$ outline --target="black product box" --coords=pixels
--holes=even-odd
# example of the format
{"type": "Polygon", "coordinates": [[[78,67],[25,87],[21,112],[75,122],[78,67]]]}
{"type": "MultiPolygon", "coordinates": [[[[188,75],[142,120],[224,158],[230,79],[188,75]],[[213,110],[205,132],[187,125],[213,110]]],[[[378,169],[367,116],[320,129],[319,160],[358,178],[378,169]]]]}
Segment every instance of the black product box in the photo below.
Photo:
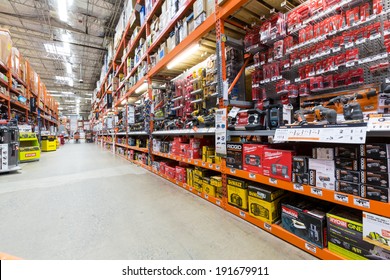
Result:
{"type": "Polygon", "coordinates": [[[368,172],[379,173],[390,173],[389,167],[390,165],[390,159],[381,159],[365,158],[361,158],[360,161],[360,169],[368,172]]]}
{"type": "Polygon", "coordinates": [[[377,186],[383,187],[385,188],[389,188],[390,176],[390,174],[388,173],[378,173],[363,171],[361,171],[360,174],[361,179],[361,183],[377,186]]]}
{"type": "Polygon", "coordinates": [[[169,153],[169,150],[170,142],[166,141],[162,141],[161,144],[160,152],[163,153],[169,153]]]}
{"type": "Polygon", "coordinates": [[[361,182],[360,176],[360,172],[358,171],[345,170],[341,169],[336,169],[336,179],[339,180],[353,183],[357,184],[361,182]]]}
{"type": "Polygon", "coordinates": [[[293,173],[292,176],[292,181],[293,183],[304,184],[309,184],[309,174],[307,173],[302,174],[298,173],[293,173]]]}
{"type": "Polygon", "coordinates": [[[378,159],[383,158],[383,159],[388,158],[390,158],[390,144],[380,143],[376,143],[374,144],[366,144],[365,147],[365,157],[378,159]]]}
{"type": "Polygon", "coordinates": [[[390,259],[390,252],[363,240],[363,235],[362,212],[355,209],[338,206],[327,214],[328,238],[328,250],[349,259],[356,259],[360,260],[367,259],[390,259]]]}
{"type": "Polygon", "coordinates": [[[350,183],[352,182],[341,181],[337,180],[336,182],[335,191],[353,195],[357,196],[361,196],[361,186],[360,184],[350,183]]]}
{"type": "Polygon", "coordinates": [[[272,202],[285,193],[285,190],[266,185],[249,185],[248,188],[248,195],[254,197],[261,199],[268,202],[272,202]]]}
{"type": "Polygon", "coordinates": [[[228,141],[227,146],[226,167],[241,169],[243,168],[243,145],[242,143],[234,142],[229,142],[228,141]]]}
{"type": "Polygon", "coordinates": [[[343,146],[335,147],[335,157],[344,158],[354,159],[358,159],[360,156],[360,145],[355,145],[353,146],[343,146]]]}
{"type": "Polygon", "coordinates": [[[326,214],[331,208],[330,204],[322,203],[318,201],[312,200],[306,197],[298,196],[293,196],[293,198],[282,203],[282,208],[281,219],[283,228],[303,239],[316,245],[321,248],[326,247],[327,241],[326,214]]]}
{"type": "Polygon", "coordinates": [[[294,156],[293,159],[293,170],[291,170],[295,173],[299,173],[301,174],[305,173],[308,173],[308,157],[296,156],[294,156]]]}
{"type": "Polygon", "coordinates": [[[361,196],[366,198],[369,199],[383,202],[387,203],[390,202],[389,199],[389,193],[390,189],[388,188],[384,188],[376,186],[366,185],[362,185],[362,194],[361,196]]]}
{"type": "Polygon", "coordinates": [[[336,169],[341,169],[357,171],[359,170],[359,164],[358,160],[342,158],[336,158],[335,161],[335,165],[336,169]]]}

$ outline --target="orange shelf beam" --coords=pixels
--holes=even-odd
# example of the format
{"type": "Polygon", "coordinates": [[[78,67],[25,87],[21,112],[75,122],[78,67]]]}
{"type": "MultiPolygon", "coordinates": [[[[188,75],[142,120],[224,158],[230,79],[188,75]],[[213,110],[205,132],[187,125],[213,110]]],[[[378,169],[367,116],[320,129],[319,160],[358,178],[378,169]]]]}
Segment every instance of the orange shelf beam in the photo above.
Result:
{"type": "Polygon", "coordinates": [[[10,97],[8,96],[3,95],[5,94],[0,93],[0,98],[3,99],[7,100],[8,102],[10,99],[10,97]]]}
{"type": "Polygon", "coordinates": [[[257,226],[270,233],[307,252],[321,259],[328,260],[343,260],[344,258],[331,252],[327,249],[322,249],[314,245],[309,242],[304,240],[282,228],[281,226],[273,224],[269,224],[262,221],[251,216],[246,212],[230,205],[226,203],[225,209],[229,212],[235,215],[252,224],[257,226]]]}
{"type": "Polygon", "coordinates": [[[390,203],[386,203],[367,199],[347,194],[335,192],[336,191],[305,185],[294,184],[292,182],[276,179],[259,174],[252,173],[242,170],[231,168],[226,168],[226,174],[237,177],[283,189],[308,196],[353,208],[384,216],[384,213],[388,213],[387,217],[390,217],[390,203]]]}

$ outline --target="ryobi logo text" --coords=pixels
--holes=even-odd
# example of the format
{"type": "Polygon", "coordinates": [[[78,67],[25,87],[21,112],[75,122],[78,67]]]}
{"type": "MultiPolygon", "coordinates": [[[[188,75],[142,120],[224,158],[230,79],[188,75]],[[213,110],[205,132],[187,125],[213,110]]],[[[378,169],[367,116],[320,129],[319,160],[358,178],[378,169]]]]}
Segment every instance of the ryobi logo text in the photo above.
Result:
{"type": "Polygon", "coordinates": [[[347,222],[337,219],[336,219],[332,217],[329,218],[330,222],[343,227],[347,228],[347,222]]]}
{"type": "Polygon", "coordinates": [[[242,150],[242,145],[227,144],[227,148],[229,149],[242,150]]]}

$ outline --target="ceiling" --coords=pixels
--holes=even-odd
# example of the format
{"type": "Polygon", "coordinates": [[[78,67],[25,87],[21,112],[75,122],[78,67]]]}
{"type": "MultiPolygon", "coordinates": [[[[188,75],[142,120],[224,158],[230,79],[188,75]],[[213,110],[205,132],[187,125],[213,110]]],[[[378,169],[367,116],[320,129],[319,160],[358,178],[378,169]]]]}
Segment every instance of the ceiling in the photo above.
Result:
{"type": "Polygon", "coordinates": [[[27,58],[35,71],[39,74],[42,82],[46,85],[47,89],[58,101],[64,115],[76,113],[76,103],[80,107],[79,112],[85,119],[91,110],[90,99],[100,77],[104,56],[107,51],[106,47],[113,36],[120,14],[123,10],[124,0],[0,0],[0,26],[10,30],[14,46],[18,48],[23,57],[27,58]],[[66,4],[66,9],[58,6],[66,4]],[[56,79],[56,77],[67,77],[56,79]],[[73,95],[63,93],[74,93],[73,95]]]}

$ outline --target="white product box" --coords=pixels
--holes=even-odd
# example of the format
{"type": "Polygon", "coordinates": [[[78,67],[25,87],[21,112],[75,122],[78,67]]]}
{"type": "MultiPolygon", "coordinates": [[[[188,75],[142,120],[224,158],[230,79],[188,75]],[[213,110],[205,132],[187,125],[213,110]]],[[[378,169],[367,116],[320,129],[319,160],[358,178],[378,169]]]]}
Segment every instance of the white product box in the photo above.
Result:
{"type": "Polygon", "coordinates": [[[310,174],[309,178],[310,184],[314,186],[331,190],[335,190],[335,164],[333,160],[313,159],[309,159],[309,174],[310,174]],[[314,180],[313,179],[315,178],[315,182],[313,182],[314,180]]]}
{"type": "Polygon", "coordinates": [[[390,250],[390,218],[385,217],[373,214],[367,212],[363,212],[363,240],[385,249],[390,250]]]}

